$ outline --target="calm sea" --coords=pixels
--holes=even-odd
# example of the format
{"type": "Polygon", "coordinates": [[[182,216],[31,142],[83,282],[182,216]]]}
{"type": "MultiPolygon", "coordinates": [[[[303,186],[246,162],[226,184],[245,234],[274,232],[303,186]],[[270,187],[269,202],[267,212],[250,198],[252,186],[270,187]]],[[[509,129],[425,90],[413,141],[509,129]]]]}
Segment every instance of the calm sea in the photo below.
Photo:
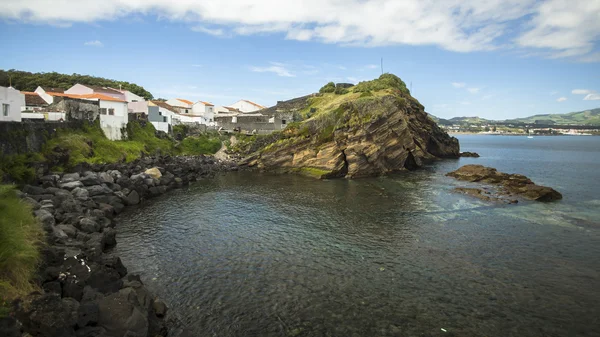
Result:
{"type": "Polygon", "coordinates": [[[482,157],[440,161],[418,171],[371,179],[318,181],[298,176],[241,172],[222,175],[151,201],[120,216],[117,251],[130,271],[140,273],[144,281],[169,304],[171,312],[197,336],[600,336],[600,137],[548,137],[460,136],[461,150],[478,152],[482,157]],[[552,186],[563,194],[564,200],[553,203],[522,202],[516,205],[491,204],[451,192],[452,188],[461,184],[443,175],[470,162],[490,166],[505,172],[524,174],[537,183],[552,186]]]}

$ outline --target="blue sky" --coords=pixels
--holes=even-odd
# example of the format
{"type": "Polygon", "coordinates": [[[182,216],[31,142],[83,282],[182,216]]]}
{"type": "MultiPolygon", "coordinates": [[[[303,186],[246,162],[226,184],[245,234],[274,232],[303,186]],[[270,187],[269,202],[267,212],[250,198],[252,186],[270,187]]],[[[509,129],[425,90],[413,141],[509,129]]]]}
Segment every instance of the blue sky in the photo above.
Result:
{"type": "Polygon", "coordinates": [[[343,1],[329,0],[294,2],[259,0],[181,1],[150,0],[142,3],[132,0],[90,0],[54,2],[38,0],[7,0],[0,9],[0,43],[4,47],[0,68],[42,72],[81,73],[133,82],[143,86],[157,97],[206,100],[223,106],[244,98],[269,106],[283,100],[314,92],[327,82],[356,82],[380,76],[380,58],[384,59],[384,71],[399,75],[412,89],[412,94],[433,114],[441,117],[468,116],[502,119],[542,113],[562,113],[600,107],[600,2],[577,0],[513,0],[465,1],[405,0],[343,1]]]}

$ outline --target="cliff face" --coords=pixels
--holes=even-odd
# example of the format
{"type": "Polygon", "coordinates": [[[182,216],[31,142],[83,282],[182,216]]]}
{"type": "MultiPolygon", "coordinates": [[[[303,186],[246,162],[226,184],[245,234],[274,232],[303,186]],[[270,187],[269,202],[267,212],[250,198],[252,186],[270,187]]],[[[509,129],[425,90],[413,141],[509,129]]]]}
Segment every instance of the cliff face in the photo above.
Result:
{"type": "MultiPolygon", "coordinates": [[[[412,170],[422,166],[425,162],[438,158],[457,158],[459,154],[458,140],[450,136],[442,130],[427,116],[422,105],[408,94],[408,90],[395,88],[386,88],[382,90],[370,91],[360,84],[343,95],[323,94],[307,101],[309,105],[302,110],[313,115],[302,122],[293,124],[284,130],[279,140],[264,147],[245,160],[245,164],[263,169],[290,172],[297,172],[320,178],[346,177],[354,178],[380,175],[405,169],[412,170]]],[[[391,74],[387,76],[392,76],[403,84],[400,79],[391,74]]]]}

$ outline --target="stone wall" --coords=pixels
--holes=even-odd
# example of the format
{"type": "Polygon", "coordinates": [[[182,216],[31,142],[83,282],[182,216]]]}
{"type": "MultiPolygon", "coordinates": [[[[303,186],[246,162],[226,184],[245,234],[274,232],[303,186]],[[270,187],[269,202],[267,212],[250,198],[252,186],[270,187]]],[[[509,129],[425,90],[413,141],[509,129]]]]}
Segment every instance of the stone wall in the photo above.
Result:
{"type": "Polygon", "coordinates": [[[73,120],[68,122],[0,122],[0,154],[6,155],[21,154],[31,152],[39,152],[48,139],[50,139],[58,130],[65,129],[80,129],[83,125],[82,121],[73,120]]]}
{"type": "Polygon", "coordinates": [[[65,98],[51,106],[52,110],[64,111],[66,114],[68,120],[86,120],[91,122],[95,120],[100,117],[99,106],[99,102],[97,101],[80,100],[76,99],[65,98]]]}
{"type": "MultiPolygon", "coordinates": [[[[271,117],[266,115],[260,116],[246,116],[242,114],[235,116],[237,122],[232,122],[232,116],[215,116],[215,120],[218,126],[226,130],[238,130],[244,132],[252,132],[256,131],[257,134],[268,134],[281,129],[286,126],[282,124],[282,120],[276,117],[275,118],[274,123],[269,122],[271,117]]],[[[290,122],[288,119],[286,123],[290,122]]]]}

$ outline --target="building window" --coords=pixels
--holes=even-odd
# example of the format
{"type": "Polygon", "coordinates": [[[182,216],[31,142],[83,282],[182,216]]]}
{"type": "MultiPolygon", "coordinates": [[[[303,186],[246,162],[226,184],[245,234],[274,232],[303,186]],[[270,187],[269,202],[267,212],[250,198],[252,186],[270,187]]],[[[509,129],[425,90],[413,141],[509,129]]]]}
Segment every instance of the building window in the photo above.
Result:
{"type": "Polygon", "coordinates": [[[211,122],[213,122],[213,119],[208,120],[211,122]]]}
{"type": "Polygon", "coordinates": [[[114,115],[114,108],[109,108],[108,111],[109,116],[110,115],[114,115]]]}
{"type": "Polygon", "coordinates": [[[3,116],[6,117],[9,115],[10,107],[10,105],[8,104],[2,104],[2,108],[3,116]]]}
{"type": "Polygon", "coordinates": [[[186,114],[190,112],[189,111],[188,109],[185,109],[185,112],[186,114]]]}
{"type": "Polygon", "coordinates": [[[284,119],[282,119],[281,124],[284,125],[286,124],[286,120],[284,119]]]}
{"type": "Polygon", "coordinates": [[[105,115],[107,114],[107,109],[105,108],[100,108],[100,114],[105,115]]]}

